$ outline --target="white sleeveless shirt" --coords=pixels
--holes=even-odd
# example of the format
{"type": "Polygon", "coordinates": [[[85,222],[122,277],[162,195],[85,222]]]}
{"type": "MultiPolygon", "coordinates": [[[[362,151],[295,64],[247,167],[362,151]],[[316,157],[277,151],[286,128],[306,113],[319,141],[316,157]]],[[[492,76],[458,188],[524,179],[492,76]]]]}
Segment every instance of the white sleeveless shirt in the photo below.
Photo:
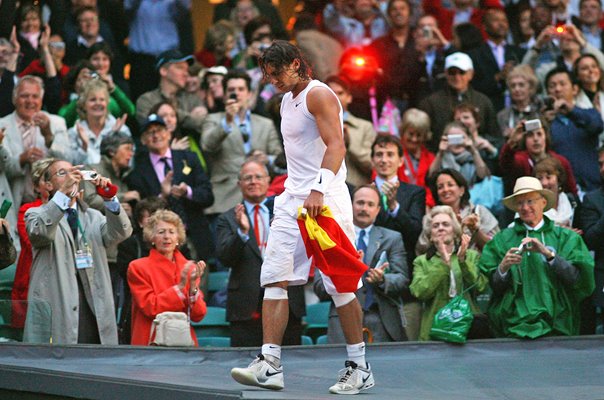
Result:
{"type": "MultiPolygon", "coordinates": [[[[314,181],[318,174],[326,150],[326,146],[320,135],[315,118],[308,110],[306,98],[310,90],[316,87],[324,87],[337,97],[327,85],[317,80],[312,80],[303,91],[294,98],[292,92],[285,93],[281,105],[281,129],[284,141],[284,148],[286,156],[288,177],[285,182],[285,192],[293,196],[306,198],[309,194],[314,181]]],[[[347,190],[345,183],[347,170],[343,160],[341,165],[325,195],[340,193],[347,190]]],[[[341,104],[339,114],[341,134],[343,136],[343,114],[341,104]]]]}

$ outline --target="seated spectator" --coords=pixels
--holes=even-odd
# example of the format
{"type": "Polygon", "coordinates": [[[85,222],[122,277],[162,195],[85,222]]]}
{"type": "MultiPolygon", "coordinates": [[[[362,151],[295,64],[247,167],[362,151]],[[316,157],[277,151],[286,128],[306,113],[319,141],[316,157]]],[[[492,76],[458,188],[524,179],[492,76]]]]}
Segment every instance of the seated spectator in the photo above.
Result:
{"type": "Polygon", "coordinates": [[[69,149],[67,131],[64,120],[58,116],[42,111],[42,100],[44,96],[44,87],[43,82],[39,77],[31,76],[25,76],[18,81],[13,93],[13,103],[15,107],[15,111],[0,120],[0,129],[4,129],[5,138],[3,144],[10,155],[5,165],[8,179],[11,186],[15,208],[32,201],[36,198],[33,185],[29,177],[31,173],[31,167],[34,162],[49,156],[63,157],[69,149]]]}
{"type": "Polygon", "coordinates": [[[171,136],[163,119],[152,113],[141,127],[141,141],[148,151],[142,151],[136,157],[134,170],[126,179],[129,189],[138,191],[142,198],[151,197],[161,197],[167,201],[171,209],[177,213],[186,226],[189,239],[196,252],[197,257],[207,259],[210,255],[213,246],[207,218],[204,214],[204,209],[212,205],[214,201],[210,181],[202,168],[196,155],[190,151],[170,149],[171,136]]]}
{"type": "Polygon", "coordinates": [[[453,36],[453,30],[454,26],[464,23],[470,23],[476,27],[480,26],[485,12],[484,8],[474,6],[472,0],[454,0],[452,3],[452,8],[445,8],[442,3],[442,0],[424,0],[423,3],[424,12],[429,15],[433,15],[437,20],[440,28],[446,39],[451,40],[453,36]]]}
{"type": "MultiPolygon", "coordinates": [[[[130,344],[131,338],[132,306],[132,299],[129,285],[127,283],[127,274],[130,263],[135,260],[148,256],[151,249],[151,243],[146,242],[143,236],[143,229],[148,223],[149,217],[159,209],[164,209],[168,206],[163,199],[156,197],[149,197],[138,202],[134,210],[132,218],[133,224],[133,232],[131,236],[118,245],[118,253],[116,265],[119,276],[123,283],[123,296],[121,299],[121,306],[122,308],[118,323],[118,338],[120,344],[130,344]]],[[[182,252],[187,258],[188,252],[181,247],[182,252]]]]}
{"type": "Polygon", "coordinates": [[[117,90],[124,93],[119,95],[120,98],[128,98],[130,105],[128,112],[129,116],[134,117],[135,113],[135,107],[127,95],[129,91],[128,85],[123,76],[123,62],[116,60],[115,54],[107,42],[101,42],[91,45],[86,54],[86,59],[88,59],[100,77],[108,86],[110,94],[117,90]]]}
{"type": "MultiPolygon", "coordinates": [[[[577,107],[587,109],[594,108],[599,111],[602,118],[604,119],[604,91],[602,88],[602,81],[603,71],[595,57],[590,54],[584,54],[577,59],[574,64],[573,72],[577,79],[580,90],[575,97],[577,107]]],[[[600,143],[603,139],[603,133],[600,134],[600,143]]]]}
{"type": "Polygon", "coordinates": [[[371,146],[376,137],[376,133],[371,122],[357,117],[347,109],[353,99],[350,90],[350,82],[344,78],[337,76],[330,76],[324,81],[338,97],[342,106],[344,118],[344,139],[347,151],[345,160],[347,168],[347,175],[346,182],[351,185],[355,186],[359,186],[367,184],[371,182],[371,173],[372,169],[371,160],[371,146]]]}
{"type": "MultiPolygon", "coordinates": [[[[147,346],[155,339],[151,329],[153,321],[158,314],[165,312],[185,312],[194,323],[202,320],[207,311],[206,305],[199,287],[199,281],[205,270],[206,266],[204,261],[195,262],[186,259],[178,249],[179,245],[186,242],[185,229],[182,221],[173,211],[159,210],[150,216],[143,230],[145,241],[151,244],[152,248],[147,257],[140,258],[131,262],[127,272],[128,282],[132,296],[132,327],[131,344],[147,346]]],[[[197,346],[197,339],[192,326],[190,330],[192,339],[197,346]]]]}
{"type": "Polygon", "coordinates": [[[224,112],[224,91],[223,80],[228,71],[225,66],[214,66],[216,67],[211,67],[204,71],[202,71],[203,76],[201,80],[201,87],[205,92],[205,105],[209,113],[224,112]]]}
{"type": "Polygon", "coordinates": [[[499,231],[499,225],[497,220],[487,208],[481,205],[474,205],[470,200],[470,196],[468,184],[464,178],[458,171],[449,169],[443,169],[436,174],[435,179],[435,191],[437,205],[446,205],[452,208],[459,221],[464,232],[471,238],[470,247],[479,251],[482,250],[483,246],[499,231]]]}
{"type": "Polygon", "coordinates": [[[121,132],[131,136],[129,128],[125,124],[128,115],[124,115],[117,119],[110,114],[108,109],[109,99],[109,94],[106,83],[99,79],[94,79],[85,84],[81,94],[77,101],[79,118],[76,122],[74,126],[69,129],[69,139],[71,150],[68,157],[72,163],[76,165],[91,164],[96,164],[100,162],[101,158],[100,147],[103,139],[116,133],[121,132]]]}
{"type": "Polygon", "coordinates": [[[498,131],[494,109],[490,100],[483,94],[471,88],[470,83],[473,77],[473,63],[468,55],[458,52],[450,55],[445,59],[445,68],[447,87],[432,94],[421,101],[418,108],[426,112],[430,117],[433,135],[432,139],[428,144],[428,148],[432,151],[438,150],[442,134],[446,125],[452,121],[454,108],[457,104],[464,102],[471,104],[479,110],[481,124],[480,133],[485,134],[497,135],[498,131]]]}
{"type": "Polygon", "coordinates": [[[546,78],[550,71],[557,69],[565,69],[570,72],[576,60],[583,54],[593,54],[601,68],[604,68],[604,54],[599,50],[590,45],[585,39],[579,29],[572,25],[566,25],[561,28],[564,31],[559,34],[554,26],[549,26],[542,31],[532,49],[527,52],[522,62],[531,66],[534,70],[541,84],[547,85],[546,78]],[[541,49],[545,47],[546,43],[558,38],[561,54],[550,62],[538,63],[541,49]]]}
{"type": "Polygon", "coordinates": [[[489,278],[493,292],[487,313],[491,324],[491,328],[496,337],[538,338],[542,336],[579,335],[580,318],[579,311],[580,302],[592,293],[594,288],[594,261],[581,237],[574,231],[556,226],[544,213],[554,205],[555,197],[553,193],[543,188],[538,179],[533,177],[521,177],[516,181],[513,194],[504,199],[504,205],[519,214],[512,227],[504,229],[485,245],[480,262],[481,269],[489,278]]]}
{"type": "Polygon", "coordinates": [[[604,32],[600,26],[600,22],[603,16],[601,0],[584,0],[578,1],[579,5],[579,13],[578,17],[573,17],[574,23],[582,32],[587,42],[589,42],[594,47],[601,51],[604,51],[604,45],[603,34],[604,32]]]}
{"type": "Polygon", "coordinates": [[[529,4],[519,4],[517,15],[517,21],[511,20],[511,26],[510,26],[513,39],[513,43],[523,50],[527,51],[532,45],[534,41],[534,35],[535,31],[531,24],[531,18],[532,10],[529,4]]]}
{"type": "Polygon", "coordinates": [[[497,121],[500,128],[503,139],[507,140],[514,130],[517,125],[523,120],[539,119],[541,104],[535,96],[539,85],[539,82],[532,68],[527,65],[517,65],[507,75],[506,82],[510,95],[511,105],[505,108],[497,113],[497,121]]]}
{"type": "Polygon", "coordinates": [[[600,178],[598,172],[597,152],[598,136],[604,128],[604,124],[600,113],[594,108],[583,109],[577,106],[574,97],[578,91],[578,87],[570,72],[566,69],[558,68],[549,72],[546,78],[546,86],[548,95],[552,97],[554,101],[551,109],[547,109],[542,113],[550,125],[550,132],[552,140],[552,149],[568,159],[579,185],[585,192],[598,187],[600,183],[600,178]]]}
{"type": "MultiPolygon", "coordinates": [[[[363,308],[363,326],[374,343],[383,342],[406,341],[407,338],[403,324],[403,303],[401,297],[404,289],[408,289],[409,277],[404,246],[400,233],[375,225],[375,221],[381,207],[379,193],[374,186],[366,185],[356,188],[352,196],[353,216],[353,222],[357,237],[356,249],[363,251],[363,261],[369,268],[363,277],[363,286],[354,293],[363,308]]],[[[331,304],[328,332],[328,343],[346,343],[335,305],[331,304]]],[[[331,301],[331,296],[326,292],[321,273],[315,275],[313,286],[316,295],[323,301],[331,301]]]]}
{"type": "Polygon", "coordinates": [[[323,23],[325,29],[342,43],[345,48],[368,45],[372,40],[385,35],[388,30],[388,22],[386,17],[377,6],[374,2],[367,0],[355,0],[349,3],[343,2],[331,2],[323,9],[323,23]]]}
{"type": "MultiPolygon", "coordinates": [[[[588,313],[583,315],[582,325],[592,326],[589,332],[581,332],[584,333],[595,333],[595,324],[604,325],[604,242],[601,237],[604,237],[604,194],[603,185],[597,189],[584,195],[583,201],[579,215],[578,227],[583,230],[583,237],[589,249],[595,253],[595,289],[592,295],[591,301],[587,305],[588,313]],[[599,307],[600,313],[599,318],[595,319],[595,308],[599,307]]],[[[604,183],[604,146],[598,149],[599,171],[604,183]]]]}
{"type": "MultiPolygon", "coordinates": [[[[270,221],[273,215],[273,206],[274,198],[266,198],[270,178],[265,165],[253,160],[246,160],[241,167],[238,179],[238,185],[244,201],[219,216],[216,229],[217,256],[224,265],[230,269],[226,310],[226,318],[230,323],[231,347],[262,345],[263,338],[262,319],[262,307],[264,290],[260,285],[260,272],[265,253],[270,221]]],[[[288,286],[289,319],[285,332],[283,344],[290,345],[301,345],[302,318],[305,314],[304,286],[288,286]]]]}
{"type": "Polygon", "coordinates": [[[232,66],[232,59],[230,54],[235,45],[235,28],[230,22],[221,20],[209,27],[206,33],[203,49],[195,54],[195,59],[205,67],[222,66],[229,68],[232,66]]]}
{"type": "MultiPolygon", "coordinates": [[[[134,142],[131,136],[124,132],[118,131],[103,138],[100,145],[100,153],[101,157],[99,163],[93,164],[86,167],[110,179],[112,184],[117,186],[119,190],[117,197],[122,206],[130,217],[132,215],[132,204],[140,200],[140,196],[138,192],[129,190],[125,182],[125,178],[131,171],[131,162],[134,152],[134,142]]],[[[88,181],[84,183],[84,199],[88,205],[104,213],[103,201],[102,197],[96,192],[96,188],[88,181]]]]}
{"type": "Polygon", "coordinates": [[[190,55],[183,55],[179,50],[169,50],[159,55],[155,64],[160,76],[160,81],[157,89],[147,92],[140,96],[136,102],[137,122],[142,126],[146,121],[150,111],[153,106],[163,100],[167,100],[172,102],[177,105],[178,120],[183,128],[199,131],[204,117],[208,113],[198,96],[187,92],[185,88],[188,76],[188,68],[193,62],[193,57],[190,55]]]}
{"type": "MultiPolygon", "coordinates": [[[[64,118],[68,126],[73,126],[78,118],[77,100],[81,93],[85,84],[93,79],[97,79],[104,80],[95,70],[93,65],[89,61],[85,60],[80,62],[70,69],[70,71],[66,78],[64,88],[69,94],[70,101],[59,110],[58,114],[64,118]]],[[[111,115],[116,118],[122,117],[124,114],[133,115],[134,111],[134,107],[132,102],[124,92],[117,86],[113,84],[114,90],[110,92],[110,97],[108,105],[108,109],[111,115]]]]}
{"type": "MultiPolygon", "coordinates": [[[[24,333],[24,342],[45,343],[52,337],[52,344],[68,344],[85,343],[109,345],[117,345],[116,318],[105,248],[126,239],[132,231],[129,219],[114,197],[105,199],[106,216],[77,199],[83,173],[67,161],[53,160],[41,176],[49,196],[48,201],[39,207],[29,209],[25,216],[27,232],[33,248],[33,260],[28,297],[29,302],[24,333]]],[[[92,182],[99,187],[106,187],[109,181],[100,175],[92,182]]]]}
{"type": "Polygon", "coordinates": [[[44,106],[47,111],[54,113],[58,112],[63,100],[62,82],[66,77],[69,71],[69,67],[63,63],[63,58],[65,54],[65,44],[62,40],[61,36],[55,34],[51,34],[49,26],[46,26],[44,31],[40,34],[39,47],[40,57],[35,59],[27,66],[23,70],[19,75],[21,77],[28,75],[38,76],[44,80],[45,90],[44,106]]]}
{"type": "MultiPolygon", "coordinates": [[[[563,191],[566,186],[567,179],[565,170],[559,160],[553,157],[548,157],[539,161],[535,166],[534,175],[541,183],[544,189],[550,190],[554,195],[554,202],[551,208],[543,213],[557,226],[573,229],[574,225],[574,216],[578,213],[576,208],[580,206],[578,196],[572,193],[566,193],[563,191]]],[[[583,234],[579,230],[578,234],[583,234]]]]}
{"type": "MultiPolygon", "coordinates": [[[[429,334],[435,314],[455,296],[462,293],[465,289],[475,285],[476,290],[482,291],[487,284],[482,278],[478,265],[479,255],[476,251],[469,249],[470,238],[462,233],[462,229],[452,208],[448,206],[436,206],[423,218],[423,229],[418,243],[424,250],[420,252],[414,263],[414,275],[410,285],[411,293],[424,302],[424,307],[419,338],[420,342],[430,340],[429,334]]],[[[471,291],[466,291],[464,297],[470,304],[473,313],[478,314],[479,310],[472,298],[471,291]]],[[[471,333],[468,338],[473,338],[471,333]]]]}
{"type": "Polygon", "coordinates": [[[244,26],[243,33],[246,45],[245,49],[237,54],[233,59],[233,68],[242,69],[249,71],[258,67],[258,60],[263,50],[270,46],[274,38],[272,34],[270,22],[268,19],[263,16],[258,16],[251,20],[244,26]]]}
{"type": "Polygon", "coordinates": [[[490,171],[482,157],[478,148],[466,126],[459,122],[451,122],[444,129],[436,156],[429,170],[429,176],[432,177],[444,168],[450,168],[460,172],[470,186],[490,175],[490,171]]]}
{"type": "Polygon", "coordinates": [[[32,4],[25,4],[19,9],[17,18],[18,18],[17,24],[18,37],[17,37],[20,47],[21,55],[17,71],[19,73],[35,59],[39,58],[38,50],[40,37],[44,26],[43,23],[40,9],[36,6],[32,4]]]}
{"type": "Polygon", "coordinates": [[[283,151],[282,144],[271,120],[251,112],[250,105],[253,96],[250,77],[244,72],[230,72],[223,80],[225,95],[230,97],[226,101],[225,112],[210,114],[203,122],[201,134],[201,144],[203,152],[207,156],[208,166],[211,172],[211,179],[214,198],[218,200],[212,207],[206,210],[206,214],[220,214],[233,207],[241,201],[241,194],[236,181],[239,169],[246,157],[250,155],[261,157],[266,165],[272,162],[276,156],[283,151]]]}
{"type": "Polygon", "coordinates": [[[435,205],[434,199],[426,179],[429,168],[435,158],[434,154],[427,149],[425,145],[430,139],[432,135],[430,128],[430,120],[427,114],[419,109],[411,108],[406,111],[403,115],[400,128],[401,136],[401,144],[403,148],[403,162],[397,173],[398,177],[400,181],[420,186],[426,190],[426,207],[432,207],[435,205]]]}
{"type": "Polygon", "coordinates": [[[461,103],[454,108],[454,120],[464,125],[469,132],[472,140],[481,157],[489,169],[491,173],[498,175],[498,161],[499,147],[502,145],[499,134],[494,135],[487,133],[484,137],[479,134],[480,122],[480,117],[478,109],[467,103],[461,103]]]}

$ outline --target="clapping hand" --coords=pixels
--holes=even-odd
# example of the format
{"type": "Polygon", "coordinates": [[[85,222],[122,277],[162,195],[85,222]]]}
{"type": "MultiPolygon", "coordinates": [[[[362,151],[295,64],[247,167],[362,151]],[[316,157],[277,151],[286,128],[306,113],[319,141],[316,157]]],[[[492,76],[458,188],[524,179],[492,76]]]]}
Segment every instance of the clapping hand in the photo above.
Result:
{"type": "Polygon", "coordinates": [[[243,204],[237,204],[235,207],[235,219],[241,231],[244,235],[248,235],[250,228],[250,222],[243,204]]]}

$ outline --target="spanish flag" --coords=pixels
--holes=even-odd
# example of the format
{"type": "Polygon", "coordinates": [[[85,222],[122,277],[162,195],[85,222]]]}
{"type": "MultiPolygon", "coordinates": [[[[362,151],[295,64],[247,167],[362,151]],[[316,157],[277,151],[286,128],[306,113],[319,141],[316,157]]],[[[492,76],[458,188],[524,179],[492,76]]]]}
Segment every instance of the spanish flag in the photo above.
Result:
{"type": "Polygon", "coordinates": [[[333,217],[329,207],[324,206],[320,214],[315,218],[308,217],[299,207],[297,221],[302,235],[308,257],[313,257],[314,263],[324,274],[330,277],[338,293],[356,292],[360,278],[368,268],[361,260],[355,248],[333,217]]]}

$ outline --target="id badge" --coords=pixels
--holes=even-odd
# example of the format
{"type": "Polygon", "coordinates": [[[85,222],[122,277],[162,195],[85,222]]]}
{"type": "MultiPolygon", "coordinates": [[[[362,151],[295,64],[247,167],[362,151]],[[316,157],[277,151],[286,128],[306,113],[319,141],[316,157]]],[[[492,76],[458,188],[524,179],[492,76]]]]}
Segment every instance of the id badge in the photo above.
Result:
{"type": "Polygon", "coordinates": [[[85,269],[94,267],[93,262],[92,254],[90,250],[91,249],[86,248],[87,249],[77,250],[75,254],[76,260],[76,268],[79,269],[85,269]]]}

